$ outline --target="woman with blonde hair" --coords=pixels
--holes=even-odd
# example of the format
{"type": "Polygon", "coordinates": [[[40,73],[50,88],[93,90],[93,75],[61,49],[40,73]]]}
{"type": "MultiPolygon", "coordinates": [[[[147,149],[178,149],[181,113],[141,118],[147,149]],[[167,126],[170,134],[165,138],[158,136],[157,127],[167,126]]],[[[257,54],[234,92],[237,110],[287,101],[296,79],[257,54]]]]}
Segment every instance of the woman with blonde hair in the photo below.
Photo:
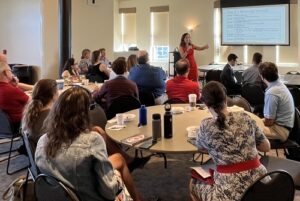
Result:
{"type": "Polygon", "coordinates": [[[84,49],[83,48],[82,53],[81,59],[79,63],[79,67],[81,70],[81,74],[87,74],[88,72],[89,67],[92,63],[91,62],[90,55],[91,57],[91,51],[88,49],[84,49]]]}

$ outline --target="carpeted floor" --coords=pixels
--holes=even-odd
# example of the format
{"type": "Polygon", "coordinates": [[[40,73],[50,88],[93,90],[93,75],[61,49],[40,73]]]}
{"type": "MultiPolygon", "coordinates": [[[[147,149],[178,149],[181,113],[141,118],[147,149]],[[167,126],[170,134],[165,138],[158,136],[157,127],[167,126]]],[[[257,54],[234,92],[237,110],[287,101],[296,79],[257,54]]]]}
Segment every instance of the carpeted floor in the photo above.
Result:
{"type": "MultiPolygon", "coordinates": [[[[180,154],[176,155],[167,155],[168,159],[168,166],[166,170],[164,167],[164,162],[163,158],[154,155],[144,168],[135,170],[132,174],[139,191],[146,201],[150,200],[155,197],[159,197],[163,201],[189,201],[189,194],[188,187],[190,167],[200,165],[200,162],[192,162],[192,154],[180,154]]],[[[7,186],[16,178],[22,174],[26,174],[25,170],[11,176],[6,175],[6,161],[0,163],[0,176],[1,180],[0,185],[0,194],[2,200],[2,195],[7,186]]],[[[13,159],[12,164],[12,168],[22,167],[28,163],[27,159],[23,156],[13,159]]],[[[300,201],[300,191],[296,191],[295,201],[300,201]]],[[[0,151],[5,147],[0,144],[0,151]]]]}

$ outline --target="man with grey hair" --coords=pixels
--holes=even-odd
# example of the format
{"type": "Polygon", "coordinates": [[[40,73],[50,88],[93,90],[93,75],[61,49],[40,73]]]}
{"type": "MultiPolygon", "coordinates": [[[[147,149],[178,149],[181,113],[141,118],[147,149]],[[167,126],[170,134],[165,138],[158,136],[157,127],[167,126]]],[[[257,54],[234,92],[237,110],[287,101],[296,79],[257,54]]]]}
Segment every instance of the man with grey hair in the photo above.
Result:
{"type": "Polygon", "coordinates": [[[131,68],[128,78],[136,83],[138,87],[139,91],[148,92],[150,92],[154,94],[156,104],[161,104],[166,100],[165,95],[165,83],[166,75],[162,68],[152,66],[148,63],[149,61],[149,56],[147,51],[143,50],[138,53],[138,65],[131,68]]]}
{"type": "Polygon", "coordinates": [[[18,129],[18,126],[19,128],[22,117],[23,110],[29,98],[22,90],[17,87],[17,84],[16,79],[12,73],[11,69],[10,68],[6,62],[0,62],[0,109],[4,111],[9,117],[13,125],[13,129],[18,129]]]}
{"type": "MultiPolygon", "coordinates": [[[[26,84],[24,83],[20,83],[17,77],[14,77],[15,84],[16,86],[24,91],[34,90],[33,89],[33,85],[26,84]]],[[[7,63],[8,63],[7,58],[7,56],[5,54],[1,53],[0,54],[0,62],[7,63]]]]}

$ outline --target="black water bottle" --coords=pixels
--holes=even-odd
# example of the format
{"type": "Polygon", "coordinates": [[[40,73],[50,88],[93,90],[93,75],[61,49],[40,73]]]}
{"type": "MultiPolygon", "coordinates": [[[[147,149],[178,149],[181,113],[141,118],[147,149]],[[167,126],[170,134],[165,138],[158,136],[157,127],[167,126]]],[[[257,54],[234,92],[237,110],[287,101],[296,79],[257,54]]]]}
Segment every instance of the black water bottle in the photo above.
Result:
{"type": "Polygon", "coordinates": [[[172,124],[172,120],[171,105],[168,103],[166,103],[165,106],[164,123],[164,138],[172,138],[172,129],[173,131],[172,126],[173,128],[172,124]]]}

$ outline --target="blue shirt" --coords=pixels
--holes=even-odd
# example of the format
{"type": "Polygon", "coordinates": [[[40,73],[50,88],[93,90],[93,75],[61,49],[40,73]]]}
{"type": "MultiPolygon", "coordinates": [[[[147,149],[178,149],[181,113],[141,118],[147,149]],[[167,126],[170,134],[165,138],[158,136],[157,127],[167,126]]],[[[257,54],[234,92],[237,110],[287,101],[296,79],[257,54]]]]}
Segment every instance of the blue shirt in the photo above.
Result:
{"type": "Polygon", "coordinates": [[[276,124],[287,127],[292,128],[294,123],[294,110],[295,112],[293,98],[290,92],[286,86],[281,82],[278,79],[277,81],[271,82],[266,90],[264,102],[265,102],[264,109],[264,117],[268,119],[274,119],[276,124]]]}
{"type": "Polygon", "coordinates": [[[149,64],[140,64],[131,68],[130,71],[128,78],[129,79],[133,81],[137,84],[139,91],[145,91],[152,92],[156,98],[162,95],[165,91],[165,81],[166,77],[165,73],[161,68],[157,67],[150,66],[149,64]]]}

